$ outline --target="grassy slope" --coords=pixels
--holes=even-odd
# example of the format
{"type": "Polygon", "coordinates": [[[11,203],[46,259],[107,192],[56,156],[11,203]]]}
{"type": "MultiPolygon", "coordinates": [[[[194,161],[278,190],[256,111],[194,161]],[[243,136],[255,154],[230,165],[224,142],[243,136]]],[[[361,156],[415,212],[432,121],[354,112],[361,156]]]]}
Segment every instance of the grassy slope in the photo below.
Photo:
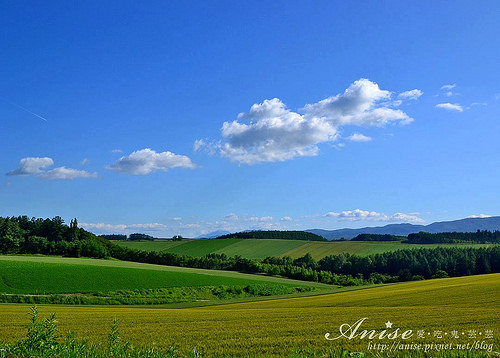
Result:
{"type": "Polygon", "coordinates": [[[236,239],[212,239],[210,240],[197,240],[185,241],[175,244],[171,242],[154,241],[150,242],[116,242],[120,245],[144,250],[163,251],[193,256],[201,256],[211,253],[224,253],[230,256],[240,255],[247,258],[264,258],[268,256],[281,256],[286,255],[296,258],[303,256],[307,253],[311,253],[315,259],[320,259],[326,256],[339,254],[345,252],[362,256],[390,251],[395,251],[401,249],[413,249],[423,247],[428,248],[456,246],[463,247],[469,246],[476,247],[486,247],[490,245],[474,244],[447,244],[423,245],[403,244],[400,242],[360,242],[344,241],[322,242],[307,242],[296,240],[236,239]]]}
{"type": "Polygon", "coordinates": [[[112,241],[116,243],[121,246],[139,250],[148,251],[163,251],[186,243],[186,241],[112,241]]]}
{"type": "Polygon", "coordinates": [[[183,244],[164,251],[173,253],[191,256],[203,256],[210,253],[213,253],[228,246],[238,243],[242,239],[220,239],[216,240],[194,240],[186,242],[183,244]]]}
{"type": "Polygon", "coordinates": [[[269,256],[279,256],[283,253],[304,245],[304,242],[297,240],[282,240],[260,239],[245,239],[217,251],[215,253],[224,253],[230,257],[238,255],[248,258],[257,258],[262,259],[269,256]]]}
{"type": "MultiPolygon", "coordinates": [[[[113,318],[119,318],[122,338],[136,344],[150,344],[154,341],[159,348],[176,344],[182,352],[195,347],[207,353],[241,354],[245,352],[278,356],[289,354],[293,348],[324,350],[340,345],[347,348],[367,352],[367,340],[362,341],[341,339],[333,342],[324,340],[324,333],[329,332],[336,336],[341,324],[354,322],[363,317],[368,317],[362,329],[382,330],[389,319],[393,324],[393,329],[432,332],[436,330],[448,333],[455,329],[466,334],[454,340],[433,338],[432,333],[424,339],[411,339],[411,343],[449,342],[460,343],[471,343],[475,340],[467,337],[468,329],[482,332],[493,329],[494,339],[484,340],[498,351],[500,324],[498,319],[500,290],[500,274],[475,276],[405,283],[349,292],[310,297],[275,300],[183,309],[171,309],[45,306],[40,309],[44,316],[52,312],[57,312],[61,332],[73,331],[81,338],[86,337],[95,342],[105,342],[113,318]]],[[[0,305],[0,340],[11,341],[24,335],[24,325],[28,324],[28,305],[0,305]]]]}
{"type": "Polygon", "coordinates": [[[332,286],[308,282],[258,275],[252,275],[235,272],[174,267],[127,262],[87,259],[30,256],[0,256],[0,292],[9,293],[62,293],[108,291],[120,289],[158,288],[187,286],[228,285],[245,285],[261,283],[282,284],[298,286],[311,286],[327,288],[332,286]]]}

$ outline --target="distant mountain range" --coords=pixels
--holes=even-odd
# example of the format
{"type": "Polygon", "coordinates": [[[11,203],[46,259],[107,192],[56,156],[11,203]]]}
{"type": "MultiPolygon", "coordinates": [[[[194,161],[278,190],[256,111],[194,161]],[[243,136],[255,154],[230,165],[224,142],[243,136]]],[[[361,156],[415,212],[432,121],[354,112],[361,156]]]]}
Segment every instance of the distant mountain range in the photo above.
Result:
{"type": "MultiPolygon", "coordinates": [[[[314,229],[304,230],[304,231],[313,233],[322,236],[327,239],[332,240],[344,238],[349,239],[353,238],[360,234],[388,234],[402,236],[406,236],[411,233],[417,233],[421,231],[432,233],[445,232],[474,232],[478,230],[487,230],[491,231],[500,230],[500,216],[484,218],[468,218],[451,221],[436,222],[428,225],[416,225],[407,223],[399,224],[391,224],[379,227],[367,227],[355,229],[348,228],[333,230],[314,229]]],[[[232,233],[230,231],[219,230],[195,237],[197,239],[204,238],[209,239],[232,233]]]]}
{"type": "Polygon", "coordinates": [[[405,223],[401,224],[391,224],[379,227],[367,227],[356,229],[349,229],[349,228],[333,230],[311,229],[305,231],[310,232],[325,237],[326,239],[333,240],[342,238],[349,239],[353,238],[360,234],[387,234],[405,236],[411,233],[417,233],[421,231],[432,233],[447,232],[474,232],[478,230],[487,230],[491,231],[500,230],[500,216],[484,218],[468,218],[451,221],[436,222],[428,225],[417,225],[405,223]]]}

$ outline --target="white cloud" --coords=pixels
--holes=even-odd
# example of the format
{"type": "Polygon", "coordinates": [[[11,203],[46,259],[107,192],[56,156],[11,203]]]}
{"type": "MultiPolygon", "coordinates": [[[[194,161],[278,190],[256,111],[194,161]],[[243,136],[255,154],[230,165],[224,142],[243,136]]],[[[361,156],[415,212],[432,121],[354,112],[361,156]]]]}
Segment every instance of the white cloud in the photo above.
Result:
{"type": "Polygon", "coordinates": [[[202,139],[198,139],[200,140],[196,140],[193,145],[193,149],[194,151],[198,151],[198,150],[206,145],[206,142],[202,139]]]}
{"type": "Polygon", "coordinates": [[[90,164],[90,160],[88,158],[84,158],[80,163],[80,165],[83,165],[81,166],[85,165],[90,164]]]}
{"type": "Polygon", "coordinates": [[[347,138],[349,141],[358,142],[367,142],[372,140],[372,138],[359,133],[355,133],[353,134],[347,138]]]}
{"type": "Polygon", "coordinates": [[[418,89],[413,89],[415,90],[411,90],[403,92],[398,95],[398,98],[410,99],[411,100],[416,100],[421,96],[423,95],[423,91],[422,91],[418,89]]]}
{"type": "MultiPolygon", "coordinates": [[[[51,180],[66,180],[78,178],[93,178],[97,177],[97,173],[91,173],[86,171],[62,167],[58,167],[47,171],[41,170],[53,165],[55,164],[52,158],[45,157],[41,158],[36,157],[22,158],[19,167],[6,174],[11,176],[16,175],[21,176],[36,175],[40,178],[51,180]]],[[[82,163],[82,166],[84,163],[85,159],[82,163]]]]}
{"type": "Polygon", "coordinates": [[[169,169],[177,167],[188,168],[195,168],[196,166],[189,157],[182,155],[178,155],[168,151],[159,153],[147,148],[132,153],[128,156],[123,156],[116,162],[106,167],[106,169],[112,170],[118,172],[136,175],[144,175],[152,173],[159,170],[166,171],[169,169]]]}
{"type": "Polygon", "coordinates": [[[407,124],[414,120],[401,110],[389,108],[391,92],[385,90],[381,90],[377,84],[366,79],[360,79],[349,86],[344,93],[333,96],[313,104],[306,105],[302,110],[302,114],[287,109],[285,104],[278,98],[266,100],[259,104],[253,104],[248,113],[240,113],[233,122],[224,122],[221,131],[222,141],[207,143],[202,140],[198,140],[193,144],[196,151],[202,147],[212,152],[218,151],[222,156],[243,164],[284,161],[299,157],[316,156],[319,152],[318,144],[326,142],[332,142],[339,138],[338,128],[345,125],[366,126],[384,126],[392,122],[407,124]]]}
{"type": "Polygon", "coordinates": [[[338,212],[329,212],[323,216],[327,217],[331,217],[336,218],[342,221],[371,221],[394,222],[416,222],[420,223],[425,221],[424,220],[415,215],[406,214],[402,213],[395,213],[389,216],[383,213],[379,213],[374,211],[366,211],[358,209],[353,210],[338,212]]]}
{"type": "Polygon", "coordinates": [[[79,223],[79,226],[86,229],[90,231],[95,230],[101,233],[108,232],[131,233],[138,231],[155,232],[166,230],[168,229],[168,226],[160,223],[150,223],[128,224],[117,224],[95,223],[79,223]]]}
{"type": "Polygon", "coordinates": [[[435,105],[436,108],[441,108],[446,110],[453,111],[463,112],[463,108],[458,104],[446,103],[443,103],[435,105]]]}
{"type": "Polygon", "coordinates": [[[386,90],[381,90],[377,84],[367,79],[360,79],[349,86],[344,93],[333,96],[313,104],[306,105],[304,109],[308,118],[321,117],[338,126],[348,125],[369,126],[383,126],[393,121],[400,121],[401,124],[408,124],[413,120],[401,111],[388,108],[386,103],[379,101],[389,100],[391,96],[391,92],[386,90]]]}
{"type": "Polygon", "coordinates": [[[20,160],[20,164],[19,167],[7,173],[7,175],[12,176],[23,176],[41,173],[43,171],[40,169],[54,165],[53,159],[48,157],[28,157],[20,160]]]}
{"type": "Polygon", "coordinates": [[[123,150],[119,149],[113,149],[111,152],[114,154],[118,154],[123,152],[123,150]]]}
{"type": "Polygon", "coordinates": [[[170,220],[175,221],[182,221],[182,218],[180,217],[174,217],[170,220]]]}
{"type": "Polygon", "coordinates": [[[280,219],[282,221],[288,222],[294,220],[289,216],[285,216],[280,219]]]}
{"type": "Polygon", "coordinates": [[[450,90],[456,87],[456,84],[446,84],[448,85],[444,85],[439,89],[444,90],[450,90]]]}
{"type": "Polygon", "coordinates": [[[64,167],[58,167],[51,170],[45,172],[40,175],[41,178],[51,180],[70,180],[78,178],[97,178],[97,172],[92,173],[82,170],[80,170],[69,168],[64,167]]]}
{"type": "Polygon", "coordinates": [[[477,215],[472,215],[465,218],[488,218],[493,216],[490,215],[484,214],[481,214],[477,215]]]}
{"type": "Polygon", "coordinates": [[[95,230],[97,230],[101,232],[101,233],[105,231],[111,232],[115,231],[116,232],[123,232],[127,229],[127,225],[121,224],[115,225],[111,224],[99,223],[78,223],[79,226],[86,229],[90,231],[95,230]]]}

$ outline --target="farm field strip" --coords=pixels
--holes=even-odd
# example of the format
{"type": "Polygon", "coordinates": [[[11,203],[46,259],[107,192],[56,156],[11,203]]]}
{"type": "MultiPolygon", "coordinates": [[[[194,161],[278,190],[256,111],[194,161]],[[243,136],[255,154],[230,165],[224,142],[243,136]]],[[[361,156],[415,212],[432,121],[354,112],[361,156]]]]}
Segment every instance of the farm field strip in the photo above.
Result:
{"type": "Polygon", "coordinates": [[[304,241],[294,240],[282,240],[260,239],[244,239],[224,248],[215,251],[215,253],[223,253],[230,257],[238,255],[247,258],[254,259],[262,259],[271,256],[280,256],[283,252],[292,250],[296,248],[304,245],[304,241]]]}
{"type": "MultiPolygon", "coordinates": [[[[368,319],[362,329],[382,330],[389,319],[394,324],[393,328],[449,332],[456,329],[462,331],[475,330],[480,333],[490,329],[496,334],[489,341],[498,351],[500,323],[497,319],[500,306],[500,274],[456,278],[404,283],[350,292],[318,296],[232,304],[217,306],[179,309],[154,309],[146,308],[41,306],[40,311],[43,316],[56,311],[60,325],[60,332],[73,331],[81,338],[87,338],[94,342],[105,342],[112,319],[120,319],[119,327],[122,339],[137,345],[153,344],[166,348],[175,344],[182,352],[197,347],[202,353],[236,355],[244,352],[274,356],[286,356],[294,348],[310,348],[314,350],[326,350],[340,344],[349,349],[366,351],[367,342],[358,340],[328,341],[324,339],[324,333],[338,334],[340,324],[353,323],[364,316],[368,319]]],[[[28,322],[29,306],[2,304],[0,308],[0,341],[12,341],[21,337],[28,322]]],[[[419,340],[427,343],[440,340],[431,337],[419,340]]],[[[460,342],[471,342],[468,338],[460,338],[460,342]]]]}
{"type": "Polygon", "coordinates": [[[212,253],[225,254],[230,257],[237,255],[247,258],[256,258],[260,259],[270,256],[289,256],[293,258],[301,257],[309,253],[317,260],[330,255],[337,255],[341,253],[348,253],[362,256],[404,249],[447,247],[487,247],[492,246],[487,244],[430,244],[426,245],[406,244],[400,242],[348,241],[331,241],[327,242],[313,241],[260,239],[201,239],[177,242],[151,241],[128,242],[124,241],[115,243],[124,246],[149,251],[161,251],[191,256],[202,256],[212,253]]]}

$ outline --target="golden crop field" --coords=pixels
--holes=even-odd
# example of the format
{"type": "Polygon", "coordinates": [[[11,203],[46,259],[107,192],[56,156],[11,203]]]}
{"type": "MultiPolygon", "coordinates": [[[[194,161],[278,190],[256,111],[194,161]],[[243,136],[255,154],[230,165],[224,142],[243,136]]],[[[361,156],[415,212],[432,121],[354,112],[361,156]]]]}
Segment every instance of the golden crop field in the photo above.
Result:
{"type": "MultiPolygon", "coordinates": [[[[122,339],[136,345],[154,345],[165,348],[174,345],[185,352],[195,347],[208,356],[216,354],[239,355],[246,353],[283,357],[296,348],[311,349],[321,352],[340,345],[347,348],[365,352],[369,351],[368,339],[348,339],[343,337],[335,341],[327,341],[324,336],[328,331],[334,337],[339,335],[339,327],[343,324],[351,324],[366,317],[361,329],[382,331],[389,320],[393,325],[387,332],[412,330],[415,336],[409,343],[424,343],[483,344],[484,349],[499,350],[500,334],[500,274],[484,275],[404,283],[326,295],[178,309],[160,307],[155,308],[67,306],[42,306],[39,310],[43,317],[56,311],[61,333],[71,330],[81,339],[86,338],[93,342],[105,342],[113,319],[120,319],[119,328],[122,339]],[[416,337],[418,331],[425,331],[423,339],[416,337]],[[459,338],[449,338],[456,333],[459,338]],[[477,338],[471,338],[473,330],[477,338]]],[[[0,308],[0,341],[12,342],[24,335],[29,318],[29,305],[2,304],[0,308]]]]}

